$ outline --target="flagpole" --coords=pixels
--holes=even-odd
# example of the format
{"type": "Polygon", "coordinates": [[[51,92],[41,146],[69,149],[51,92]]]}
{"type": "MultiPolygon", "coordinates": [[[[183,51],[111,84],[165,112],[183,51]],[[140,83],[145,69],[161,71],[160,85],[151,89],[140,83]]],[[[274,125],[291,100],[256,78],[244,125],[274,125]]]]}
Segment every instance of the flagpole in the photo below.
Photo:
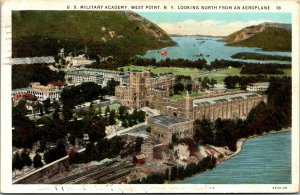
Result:
{"type": "Polygon", "coordinates": [[[160,62],[162,59],[162,52],[161,54],[162,51],[159,52],[160,58],[160,62]]]}

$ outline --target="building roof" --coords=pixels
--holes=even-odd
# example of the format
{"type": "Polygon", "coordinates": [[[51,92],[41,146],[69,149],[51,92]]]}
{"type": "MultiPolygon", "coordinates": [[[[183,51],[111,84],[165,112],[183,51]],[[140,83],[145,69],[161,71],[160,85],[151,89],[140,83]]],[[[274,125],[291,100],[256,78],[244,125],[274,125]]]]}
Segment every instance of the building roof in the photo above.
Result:
{"type": "Polygon", "coordinates": [[[64,86],[64,82],[56,81],[58,82],[54,82],[50,83],[53,84],[55,86],[64,86]]]}
{"type": "Polygon", "coordinates": [[[136,155],[135,158],[138,159],[145,159],[147,157],[143,154],[138,154],[140,155],[136,155]]]}
{"type": "Polygon", "coordinates": [[[260,96],[259,94],[255,93],[236,93],[238,94],[233,94],[220,96],[208,98],[198,99],[193,100],[193,105],[196,106],[205,106],[214,104],[218,103],[229,102],[239,100],[247,99],[253,97],[260,96]]]}
{"type": "Polygon", "coordinates": [[[160,115],[156,116],[151,117],[151,118],[154,122],[155,123],[160,124],[165,126],[169,126],[179,123],[190,121],[190,120],[182,118],[170,116],[160,115]]]}
{"type": "Polygon", "coordinates": [[[251,83],[248,85],[255,86],[269,86],[269,82],[261,82],[257,83],[251,83]]]}

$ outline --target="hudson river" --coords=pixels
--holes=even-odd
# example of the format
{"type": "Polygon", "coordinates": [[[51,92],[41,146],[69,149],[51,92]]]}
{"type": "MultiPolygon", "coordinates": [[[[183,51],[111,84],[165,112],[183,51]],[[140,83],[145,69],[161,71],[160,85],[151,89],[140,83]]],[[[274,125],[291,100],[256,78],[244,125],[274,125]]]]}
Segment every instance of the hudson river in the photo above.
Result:
{"type": "Polygon", "coordinates": [[[182,58],[192,60],[196,60],[199,58],[203,58],[210,62],[214,61],[216,59],[221,59],[237,61],[257,62],[264,63],[277,63],[275,62],[283,63],[289,63],[291,62],[273,61],[246,60],[238,59],[232,59],[231,55],[241,52],[253,52],[262,54],[284,56],[291,56],[291,52],[279,52],[263,51],[257,48],[240,47],[236,47],[226,46],[226,43],[221,41],[220,42],[221,38],[212,37],[190,36],[185,37],[171,37],[173,41],[174,41],[178,44],[172,47],[168,47],[158,50],[151,50],[146,53],[143,57],[150,58],[155,58],[158,60],[163,60],[167,58],[173,59],[182,58]],[[161,50],[167,51],[167,56],[163,58],[160,54],[161,50]]]}
{"type": "Polygon", "coordinates": [[[237,155],[217,166],[212,170],[207,171],[184,180],[180,180],[174,183],[183,184],[287,184],[291,183],[291,132],[285,132],[277,134],[272,134],[250,139],[244,142],[241,152],[237,155]]]}

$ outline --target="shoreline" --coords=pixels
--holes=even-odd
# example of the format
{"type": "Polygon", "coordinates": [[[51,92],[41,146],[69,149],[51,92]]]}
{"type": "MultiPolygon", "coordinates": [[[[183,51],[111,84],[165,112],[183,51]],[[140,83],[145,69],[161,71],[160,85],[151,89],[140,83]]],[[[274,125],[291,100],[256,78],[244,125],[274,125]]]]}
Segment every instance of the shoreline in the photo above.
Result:
{"type": "Polygon", "coordinates": [[[268,135],[277,134],[291,131],[291,127],[284,129],[278,131],[272,130],[266,133],[266,132],[260,135],[255,134],[255,135],[250,136],[246,138],[242,138],[238,140],[236,144],[237,148],[237,149],[232,155],[228,156],[229,157],[223,160],[223,161],[221,160],[219,164],[220,164],[225,161],[228,160],[233,157],[240,153],[242,150],[243,143],[249,139],[260,137],[268,135]]]}
{"type": "MultiPolygon", "coordinates": [[[[291,127],[289,127],[278,131],[272,130],[267,133],[264,133],[260,135],[255,134],[255,135],[250,136],[246,138],[241,138],[237,141],[236,146],[237,144],[237,150],[232,154],[227,157],[226,157],[222,159],[216,159],[219,160],[219,161],[213,169],[222,163],[228,160],[237,155],[242,151],[243,143],[249,139],[256,138],[268,135],[277,134],[287,132],[291,132],[291,127]]],[[[196,174],[190,177],[187,177],[181,180],[186,180],[187,179],[195,176],[196,175],[198,175],[207,171],[209,171],[210,170],[206,170],[206,171],[199,173],[196,174]]],[[[175,181],[171,183],[175,184],[176,182],[177,181],[181,181],[179,180],[175,180],[175,181]]]]}

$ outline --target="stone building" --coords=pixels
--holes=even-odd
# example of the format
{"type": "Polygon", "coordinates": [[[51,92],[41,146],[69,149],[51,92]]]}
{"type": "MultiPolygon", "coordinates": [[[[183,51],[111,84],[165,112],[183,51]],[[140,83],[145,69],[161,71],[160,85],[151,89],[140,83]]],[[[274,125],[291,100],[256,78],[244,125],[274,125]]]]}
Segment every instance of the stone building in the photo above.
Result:
{"type": "Polygon", "coordinates": [[[178,139],[189,137],[193,137],[193,121],[186,119],[177,117],[169,116],[159,115],[157,116],[151,117],[147,119],[147,122],[151,129],[151,137],[152,139],[164,144],[168,144],[172,142],[172,137],[174,136],[178,139]]]}
{"type": "Polygon", "coordinates": [[[129,76],[129,85],[121,85],[117,86],[115,90],[115,94],[122,104],[128,107],[133,108],[140,108],[146,106],[150,106],[148,107],[154,108],[158,107],[162,102],[161,102],[164,97],[168,97],[173,91],[173,86],[175,82],[175,77],[172,75],[167,75],[159,77],[151,77],[151,72],[149,71],[139,72],[131,72],[129,76]]]}
{"type": "Polygon", "coordinates": [[[246,118],[251,109],[257,105],[262,101],[267,102],[267,96],[254,93],[238,92],[233,93],[225,93],[209,95],[205,96],[193,97],[187,96],[182,99],[177,101],[167,100],[164,107],[163,105],[160,109],[161,113],[170,116],[176,116],[181,117],[192,120],[199,119],[206,119],[215,120],[218,118],[224,119],[235,118],[246,118]]]}
{"type": "Polygon", "coordinates": [[[207,95],[191,96],[187,95],[181,99],[175,100],[170,99],[169,96],[173,91],[173,86],[175,83],[175,76],[164,76],[155,78],[151,78],[149,70],[143,72],[131,72],[129,76],[129,84],[117,86],[115,92],[116,96],[123,105],[132,108],[140,108],[146,106],[159,110],[161,114],[169,116],[179,117],[191,120],[200,119],[206,119],[215,120],[218,118],[224,119],[233,118],[246,118],[251,109],[257,105],[262,101],[267,102],[267,96],[252,92],[239,91],[231,92],[215,92],[207,95]]]}

